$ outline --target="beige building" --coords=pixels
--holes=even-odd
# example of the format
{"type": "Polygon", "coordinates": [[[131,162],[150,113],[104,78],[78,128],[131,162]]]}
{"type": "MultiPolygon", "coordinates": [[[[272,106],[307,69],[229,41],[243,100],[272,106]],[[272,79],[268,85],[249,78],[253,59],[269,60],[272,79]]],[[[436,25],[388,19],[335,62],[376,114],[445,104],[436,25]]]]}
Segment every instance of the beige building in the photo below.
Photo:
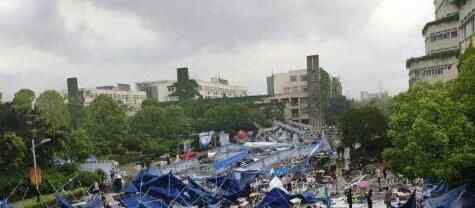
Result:
{"type": "Polygon", "coordinates": [[[285,110],[284,115],[286,119],[306,124],[309,124],[309,115],[307,110],[308,104],[308,100],[307,69],[297,70],[290,71],[286,73],[277,73],[267,78],[268,90],[268,95],[271,96],[270,100],[275,102],[279,102],[285,104],[285,110]]]}
{"type": "Polygon", "coordinates": [[[435,20],[428,23],[424,26],[422,33],[425,39],[425,48],[426,54],[420,57],[410,58],[407,62],[407,68],[409,71],[409,84],[410,86],[419,81],[423,81],[431,83],[439,81],[446,81],[455,79],[458,75],[457,65],[458,63],[458,56],[468,47],[475,32],[474,12],[475,4],[475,0],[468,0],[463,3],[456,3],[462,1],[446,0],[434,0],[435,12],[435,20]]]}
{"type": "Polygon", "coordinates": [[[86,106],[90,104],[95,98],[101,95],[109,96],[110,97],[119,104],[127,106],[128,111],[138,111],[141,107],[142,103],[146,98],[146,93],[141,91],[134,91],[130,89],[130,86],[121,84],[117,86],[106,86],[94,88],[86,89],[80,89],[80,95],[83,102],[86,106]]]}
{"type": "MultiPolygon", "coordinates": [[[[223,79],[219,78],[211,78],[211,81],[206,81],[196,80],[198,86],[198,90],[200,94],[203,98],[211,99],[227,97],[240,97],[247,96],[247,89],[242,86],[229,84],[228,80],[223,79]]],[[[163,81],[141,82],[135,84],[138,90],[146,92],[147,97],[161,102],[178,101],[178,98],[170,95],[175,92],[173,85],[176,81],[165,80],[163,81]]]]}

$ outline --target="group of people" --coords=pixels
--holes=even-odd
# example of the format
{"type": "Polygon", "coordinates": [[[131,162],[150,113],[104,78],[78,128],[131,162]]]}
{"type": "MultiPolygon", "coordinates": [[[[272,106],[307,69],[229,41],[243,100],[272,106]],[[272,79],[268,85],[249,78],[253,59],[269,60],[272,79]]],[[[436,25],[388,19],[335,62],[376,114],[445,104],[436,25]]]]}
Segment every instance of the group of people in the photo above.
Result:
{"type": "MultiPolygon", "coordinates": [[[[351,188],[346,189],[345,195],[346,195],[348,206],[349,204],[349,208],[352,208],[353,202],[353,198],[354,194],[353,193],[358,189],[354,186],[351,188]]],[[[368,208],[372,208],[373,206],[373,198],[372,200],[373,194],[373,190],[371,189],[369,189],[369,191],[365,193],[364,194],[364,199],[366,200],[368,208]]],[[[361,193],[359,193],[360,195],[361,197],[361,193]]]]}

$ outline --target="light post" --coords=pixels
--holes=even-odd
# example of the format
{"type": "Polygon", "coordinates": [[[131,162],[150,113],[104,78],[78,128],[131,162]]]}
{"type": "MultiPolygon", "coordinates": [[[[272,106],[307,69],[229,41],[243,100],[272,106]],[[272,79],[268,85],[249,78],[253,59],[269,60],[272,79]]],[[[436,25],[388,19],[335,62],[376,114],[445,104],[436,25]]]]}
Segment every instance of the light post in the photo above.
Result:
{"type": "Polygon", "coordinates": [[[41,141],[37,144],[35,144],[35,139],[32,139],[32,149],[34,168],[34,174],[33,178],[35,182],[35,187],[37,191],[37,201],[40,202],[40,198],[39,189],[37,166],[36,151],[36,147],[37,147],[41,145],[51,141],[51,139],[49,138],[47,138],[41,141]]]}

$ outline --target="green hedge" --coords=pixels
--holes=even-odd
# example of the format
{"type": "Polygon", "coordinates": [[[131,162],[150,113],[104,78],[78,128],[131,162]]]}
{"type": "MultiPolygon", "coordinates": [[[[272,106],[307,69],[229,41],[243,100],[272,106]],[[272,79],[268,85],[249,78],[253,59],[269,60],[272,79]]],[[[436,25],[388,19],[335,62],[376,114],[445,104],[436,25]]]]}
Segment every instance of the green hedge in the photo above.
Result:
{"type": "MultiPolygon", "coordinates": [[[[26,200],[15,203],[14,204],[15,207],[32,208],[58,207],[56,206],[57,202],[55,197],[54,194],[48,194],[50,195],[45,195],[41,197],[41,203],[38,203],[36,197],[31,198],[26,200]]],[[[66,199],[71,200],[78,199],[85,195],[87,192],[87,188],[79,188],[77,189],[72,191],[68,191],[64,193],[61,193],[66,199]]]]}

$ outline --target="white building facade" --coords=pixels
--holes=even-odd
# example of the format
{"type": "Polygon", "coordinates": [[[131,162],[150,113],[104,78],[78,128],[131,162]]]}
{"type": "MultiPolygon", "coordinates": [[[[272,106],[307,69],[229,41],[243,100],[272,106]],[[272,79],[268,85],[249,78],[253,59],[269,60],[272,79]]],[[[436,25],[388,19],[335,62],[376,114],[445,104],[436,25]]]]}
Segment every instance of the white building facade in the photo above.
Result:
{"type": "Polygon", "coordinates": [[[426,55],[408,59],[406,66],[409,71],[409,85],[411,86],[418,81],[422,81],[432,83],[440,81],[446,81],[455,79],[458,75],[458,71],[457,66],[459,62],[458,57],[469,45],[475,32],[474,10],[475,6],[475,0],[460,1],[448,0],[434,0],[435,12],[435,20],[426,24],[422,32],[425,39],[425,47],[426,55]]]}
{"type": "Polygon", "coordinates": [[[104,95],[110,97],[115,101],[120,104],[126,106],[128,111],[137,111],[141,109],[142,102],[146,99],[146,93],[141,91],[133,91],[129,89],[121,89],[117,87],[112,87],[108,89],[89,88],[91,89],[80,89],[80,94],[84,105],[88,106],[91,103],[99,96],[104,95]]]}
{"type": "MultiPolygon", "coordinates": [[[[209,99],[213,99],[227,97],[242,97],[247,96],[247,90],[245,87],[237,85],[230,85],[228,81],[220,78],[211,78],[211,81],[206,81],[196,80],[198,86],[198,90],[202,98],[209,99]]],[[[145,82],[135,83],[138,90],[146,92],[147,97],[151,99],[157,100],[159,102],[163,102],[178,101],[178,97],[171,96],[175,91],[173,85],[176,81],[165,80],[167,81],[159,81],[145,82]]]]}

